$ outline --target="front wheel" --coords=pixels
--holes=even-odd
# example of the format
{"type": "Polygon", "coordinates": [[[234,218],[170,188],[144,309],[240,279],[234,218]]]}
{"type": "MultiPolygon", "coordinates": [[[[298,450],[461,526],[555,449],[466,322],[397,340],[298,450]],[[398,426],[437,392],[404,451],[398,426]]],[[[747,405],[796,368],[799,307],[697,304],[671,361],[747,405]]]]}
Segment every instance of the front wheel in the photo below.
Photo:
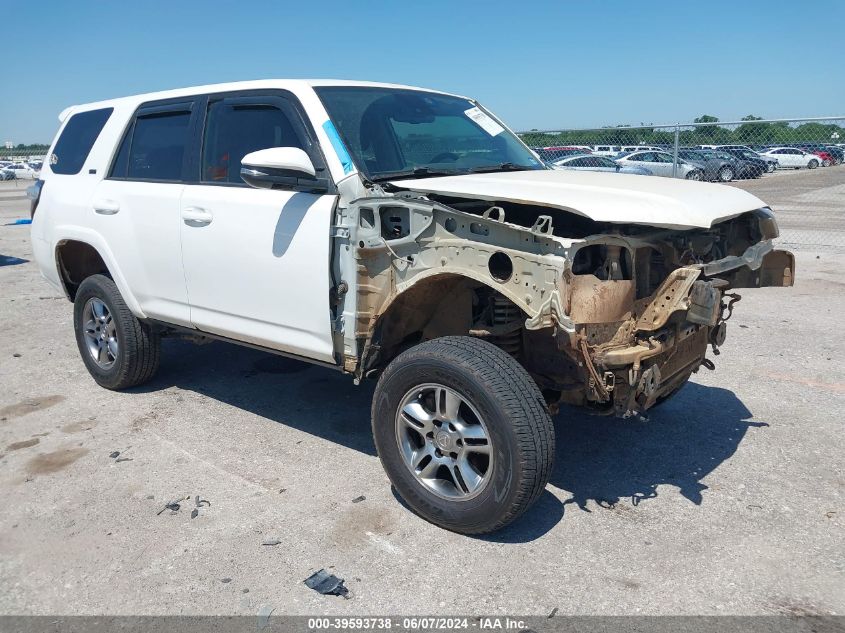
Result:
{"type": "Polygon", "coordinates": [[[699,181],[703,179],[703,173],[699,170],[694,170],[687,173],[685,178],[688,180],[699,181]]]}
{"type": "Polygon", "coordinates": [[[485,534],[503,527],[525,512],[542,493],[552,470],[555,444],[553,424],[542,396],[535,382],[515,359],[497,347],[479,339],[455,336],[431,340],[409,349],[392,361],[378,381],[372,407],[373,434],[379,457],[394,488],[415,512],[436,525],[464,534],[485,534]]]}
{"type": "Polygon", "coordinates": [[[724,166],[719,170],[718,177],[721,182],[728,182],[734,179],[734,173],[733,169],[729,166],[724,166]]]}
{"type": "Polygon", "coordinates": [[[819,165],[819,164],[818,160],[814,159],[810,160],[807,166],[810,169],[816,169],[819,165]]]}
{"type": "Polygon", "coordinates": [[[777,165],[774,163],[770,162],[768,163],[767,164],[767,173],[773,173],[776,169],[777,165]]]}
{"type": "Polygon", "coordinates": [[[74,300],[74,326],[78,347],[84,363],[90,374],[99,385],[108,389],[118,390],[141,384],[149,380],[158,369],[160,353],[160,335],[146,324],[139,321],[130,311],[113,280],[104,275],[98,274],[86,278],[80,285],[74,300]]]}
{"type": "Polygon", "coordinates": [[[822,166],[824,167],[828,167],[831,165],[831,161],[828,159],[824,159],[822,162],[822,166]]]}

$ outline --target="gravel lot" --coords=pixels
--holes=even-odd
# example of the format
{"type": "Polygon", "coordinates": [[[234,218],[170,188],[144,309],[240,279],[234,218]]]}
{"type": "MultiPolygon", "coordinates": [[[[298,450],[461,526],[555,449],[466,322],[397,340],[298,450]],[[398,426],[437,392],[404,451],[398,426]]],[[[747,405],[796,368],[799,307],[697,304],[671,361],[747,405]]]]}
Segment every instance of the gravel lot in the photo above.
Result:
{"type": "MultiPolygon", "coordinates": [[[[41,279],[32,261],[27,226],[0,227],[0,614],[311,614],[315,613],[532,614],[788,614],[845,614],[845,479],[841,412],[845,404],[845,341],[838,327],[845,309],[844,254],[800,249],[795,288],[744,291],[714,373],[703,371],[647,422],[594,418],[566,409],[557,416],[558,462],[547,491],[532,511],[507,530],[479,540],[445,532],[416,517],[395,499],[375,454],[369,427],[370,383],[357,387],[339,373],[220,343],[198,346],[175,341],[165,343],[161,372],[151,385],[119,394],[98,388],[85,372],[73,340],[70,305],[41,279]],[[301,582],[320,567],[345,578],[353,599],[317,595],[301,582]],[[178,512],[160,511],[168,501],[188,498],[178,512]],[[195,494],[210,502],[192,520],[195,494]]],[[[845,248],[844,167],[775,174],[743,185],[768,201],[781,214],[783,226],[811,245],[818,235],[845,248]]],[[[21,185],[0,184],[0,225],[29,214],[21,185]]]]}

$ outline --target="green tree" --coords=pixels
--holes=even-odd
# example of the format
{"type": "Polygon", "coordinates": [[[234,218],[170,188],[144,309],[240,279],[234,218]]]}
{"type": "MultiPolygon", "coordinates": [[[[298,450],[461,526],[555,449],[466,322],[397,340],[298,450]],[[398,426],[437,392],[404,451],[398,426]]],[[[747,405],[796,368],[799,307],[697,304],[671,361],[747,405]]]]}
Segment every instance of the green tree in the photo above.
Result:
{"type": "MultiPolygon", "coordinates": [[[[725,129],[715,125],[698,125],[694,130],[696,135],[704,140],[712,142],[712,140],[718,137],[725,129]]],[[[720,121],[717,117],[706,114],[694,119],[694,123],[700,124],[707,123],[711,124],[720,121]]]]}

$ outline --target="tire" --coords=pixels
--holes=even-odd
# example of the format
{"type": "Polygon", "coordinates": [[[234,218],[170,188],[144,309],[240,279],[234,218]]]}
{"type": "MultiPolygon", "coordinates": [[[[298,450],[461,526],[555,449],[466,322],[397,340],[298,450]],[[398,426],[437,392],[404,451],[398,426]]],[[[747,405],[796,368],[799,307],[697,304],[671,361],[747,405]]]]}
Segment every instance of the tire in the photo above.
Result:
{"type": "Polygon", "coordinates": [[[733,180],[735,175],[733,169],[729,166],[723,166],[718,173],[718,180],[722,182],[729,182],[733,180]]]}
{"type": "Polygon", "coordinates": [[[822,166],[824,167],[828,167],[831,166],[831,161],[827,159],[824,159],[822,162],[822,166]]]}
{"type": "Polygon", "coordinates": [[[767,173],[773,173],[776,171],[777,165],[776,163],[770,162],[769,162],[766,169],[767,173]]]}
{"type": "Polygon", "coordinates": [[[689,180],[698,181],[703,180],[703,173],[699,170],[692,170],[686,174],[685,179],[689,180]]]}
{"type": "Polygon", "coordinates": [[[481,340],[458,335],[426,341],[398,355],[381,375],[373,398],[372,421],[375,444],[384,469],[397,492],[418,515],[443,528],[465,534],[482,534],[500,529],[524,513],[542,493],[552,471],[556,436],[545,402],[535,382],[515,359],[496,346],[481,340]],[[468,478],[453,475],[461,456],[468,460],[476,460],[468,478]],[[442,438],[454,430],[448,419],[457,421],[459,434],[452,444],[442,438]],[[485,445],[488,457],[472,452],[485,445]],[[420,419],[436,418],[419,426],[420,419]],[[478,437],[486,434],[486,445],[478,437]]]}
{"type": "Polygon", "coordinates": [[[142,384],[151,379],[158,369],[160,357],[160,336],[146,324],[139,321],[130,311],[112,279],[104,275],[99,274],[88,277],[81,283],[74,300],[74,327],[78,348],[83,361],[90,374],[100,386],[113,390],[119,390],[142,384]]]}
{"type": "Polygon", "coordinates": [[[816,169],[819,165],[819,161],[815,159],[811,159],[807,165],[808,169],[816,169]]]}

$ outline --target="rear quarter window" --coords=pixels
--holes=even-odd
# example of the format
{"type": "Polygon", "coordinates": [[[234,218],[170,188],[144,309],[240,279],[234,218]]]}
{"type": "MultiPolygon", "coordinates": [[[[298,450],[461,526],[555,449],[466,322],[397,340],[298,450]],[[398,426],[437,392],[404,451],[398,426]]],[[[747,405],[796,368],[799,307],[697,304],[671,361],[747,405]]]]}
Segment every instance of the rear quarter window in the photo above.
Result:
{"type": "Polygon", "coordinates": [[[62,132],[53,150],[50,160],[52,173],[70,175],[79,173],[83,166],[96,140],[112,113],[114,108],[106,108],[82,112],[72,115],[62,132]]]}

